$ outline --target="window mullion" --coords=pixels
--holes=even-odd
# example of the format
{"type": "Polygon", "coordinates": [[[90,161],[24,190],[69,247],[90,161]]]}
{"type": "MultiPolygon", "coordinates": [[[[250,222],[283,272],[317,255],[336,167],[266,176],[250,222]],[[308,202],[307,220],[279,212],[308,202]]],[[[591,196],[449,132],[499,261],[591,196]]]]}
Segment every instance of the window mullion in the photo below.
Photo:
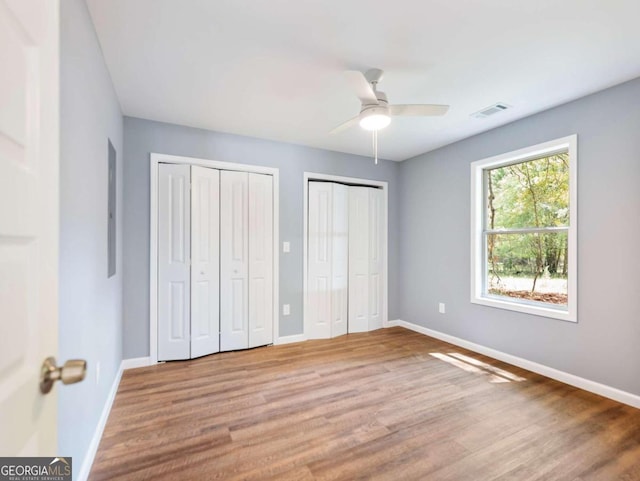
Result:
{"type": "Polygon", "coordinates": [[[484,229],[483,232],[485,234],[517,234],[538,233],[561,232],[568,232],[570,227],[566,227],[537,227],[527,228],[505,229],[484,229]]]}

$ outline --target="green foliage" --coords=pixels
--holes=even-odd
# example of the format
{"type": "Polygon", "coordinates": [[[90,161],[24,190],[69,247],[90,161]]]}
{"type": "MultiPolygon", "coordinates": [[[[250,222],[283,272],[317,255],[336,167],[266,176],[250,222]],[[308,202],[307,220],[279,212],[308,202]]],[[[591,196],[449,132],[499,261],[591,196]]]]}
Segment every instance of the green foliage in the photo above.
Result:
{"type": "Polygon", "coordinates": [[[539,270],[541,274],[546,274],[550,277],[566,277],[566,258],[567,232],[555,232],[540,234],[535,233],[523,234],[488,234],[488,246],[493,249],[493,254],[490,258],[489,267],[495,275],[504,275],[520,277],[534,277],[539,270]],[[542,257],[538,256],[538,245],[542,245],[542,257]]]}
{"type": "MultiPolygon", "coordinates": [[[[506,228],[510,229],[532,227],[557,227],[569,225],[569,160],[567,152],[552,156],[494,169],[488,170],[486,175],[490,178],[494,195],[493,206],[495,210],[494,229],[506,228]]],[[[491,212],[488,208],[487,216],[490,222],[491,212]]]]}
{"type": "MultiPolygon", "coordinates": [[[[569,227],[569,160],[568,153],[559,153],[550,156],[492,169],[486,171],[486,227],[491,230],[528,228],[569,227]]],[[[567,257],[568,241],[566,232],[554,232],[552,233],[502,234],[488,235],[487,242],[490,275],[499,278],[500,274],[532,276],[533,280],[532,293],[535,289],[536,281],[542,274],[563,277],[567,276],[567,257]]]]}

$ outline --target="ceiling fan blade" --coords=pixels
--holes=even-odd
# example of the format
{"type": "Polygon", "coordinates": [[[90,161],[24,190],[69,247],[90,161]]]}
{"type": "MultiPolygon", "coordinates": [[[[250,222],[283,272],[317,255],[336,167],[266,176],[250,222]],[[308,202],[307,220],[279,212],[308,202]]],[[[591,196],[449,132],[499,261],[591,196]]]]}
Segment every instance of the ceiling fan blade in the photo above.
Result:
{"type": "Polygon", "coordinates": [[[352,90],[361,101],[362,103],[369,104],[377,104],[379,103],[372,87],[362,72],[349,70],[344,72],[345,77],[352,90]]]}
{"type": "Polygon", "coordinates": [[[449,108],[449,105],[421,104],[409,104],[405,105],[393,105],[389,106],[390,114],[393,116],[441,116],[446,114],[449,108]]]}
{"type": "Polygon", "coordinates": [[[357,116],[339,125],[330,131],[329,134],[331,135],[339,133],[351,127],[356,124],[357,124],[360,119],[360,115],[357,116]]]}

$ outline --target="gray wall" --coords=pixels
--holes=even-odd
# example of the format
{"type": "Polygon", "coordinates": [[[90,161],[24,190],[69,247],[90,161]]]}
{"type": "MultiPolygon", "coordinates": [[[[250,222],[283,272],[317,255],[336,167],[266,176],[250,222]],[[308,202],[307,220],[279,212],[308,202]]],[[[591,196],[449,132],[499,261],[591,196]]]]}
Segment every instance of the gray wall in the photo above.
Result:
{"type": "Polygon", "coordinates": [[[303,303],[303,172],[308,171],[389,181],[389,317],[393,320],[398,312],[397,294],[398,278],[398,244],[396,235],[398,228],[397,178],[399,170],[398,162],[382,161],[376,167],[369,158],[282,143],[132,118],[124,118],[124,202],[126,206],[124,217],[124,277],[124,358],[148,356],[149,352],[149,167],[150,153],[161,153],[280,168],[280,241],[291,241],[291,253],[280,255],[280,304],[291,304],[291,315],[280,319],[280,336],[303,333],[302,307],[303,303]]]}
{"type": "Polygon", "coordinates": [[[59,362],[75,357],[88,360],[87,378],[81,384],[55,387],[59,393],[59,452],[74,458],[74,475],[78,474],[122,358],[122,150],[123,118],[102,55],[87,8],[83,0],[63,0],[61,4],[61,155],[60,178],[60,247],[59,362]],[[117,274],[107,279],[108,260],[107,237],[108,137],[117,151],[118,190],[117,195],[117,274]],[[98,362],[101,370],[99,380],[95,377],[98,362]]]}
{"type": "Polygon", "coordinates": [[[640,240],[640,78],[632,81],[403,162],[400,171],[400,260],[401,286],[398,305],[402,319],[636,394],[640,394],[640,257],[638,253],[640,240]],[[470,300],[470,162],[574,133],[578,135],[578,324],[472,304],[470,300]],[[447,314],[438,314],[438,302],[446,302],[447,314]]]}

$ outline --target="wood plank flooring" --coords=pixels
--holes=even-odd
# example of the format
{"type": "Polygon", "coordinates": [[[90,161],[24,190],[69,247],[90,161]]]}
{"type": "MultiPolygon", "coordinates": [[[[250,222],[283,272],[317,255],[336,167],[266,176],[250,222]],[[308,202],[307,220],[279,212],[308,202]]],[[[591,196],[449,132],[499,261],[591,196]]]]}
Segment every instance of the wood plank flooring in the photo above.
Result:
{"type": "Polygon", "coordinates": [[[90,476],[91,481],[108,480],[435,480],[439,481],[530,480],[640,480],[640,410],[633,408],[399,327],[332,339],[218,354],[190,361],[175,362],[125,371],[90,476]]]}

